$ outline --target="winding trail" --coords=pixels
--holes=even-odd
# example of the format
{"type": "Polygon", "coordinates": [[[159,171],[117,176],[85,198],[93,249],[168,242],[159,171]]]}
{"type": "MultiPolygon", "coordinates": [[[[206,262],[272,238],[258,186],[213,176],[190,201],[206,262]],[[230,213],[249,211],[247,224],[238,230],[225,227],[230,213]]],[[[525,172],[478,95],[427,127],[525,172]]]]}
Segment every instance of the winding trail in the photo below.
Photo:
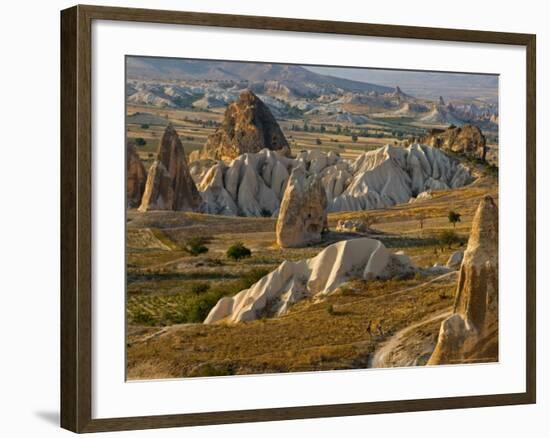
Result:
{"type": "Polygon", "coordinates": [[[396,366],[388,362],[389,357],[393,351],[395,351],[399,345],[401,345],[410,333],[425,325],[429,324],[438,320],[442,320],[451,315],[452,313],[452,307],[442,311],[438,312],[425,319],[408,326],[397,332],[385,342],[375,351],[369,368],[384,368],[396,366]]]}

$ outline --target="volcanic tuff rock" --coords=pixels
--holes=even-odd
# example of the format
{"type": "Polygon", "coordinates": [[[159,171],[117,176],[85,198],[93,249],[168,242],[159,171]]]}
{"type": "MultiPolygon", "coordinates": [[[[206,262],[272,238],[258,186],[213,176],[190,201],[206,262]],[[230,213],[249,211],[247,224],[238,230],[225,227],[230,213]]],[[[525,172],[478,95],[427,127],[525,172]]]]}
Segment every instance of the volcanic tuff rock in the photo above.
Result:
{"type": "Polygon", "coordinates": [[[128,141],[127,144],[126,156],[127,172],[126,179],[127,177],[126,188],[126,202],[128,208],[134,208],[139,207],[146,183],[147,179],[147,173],[141,161],[132,141],[128,141]]]}
{"type": "Polygon", "coordinates": [[[329,204],[328,208],[330,212],[386,208],[401,203],[409,202],[410,198],[428,190],[441,190],[460,187],[470,183],[472,179],[469,170],[458,161],[435,148],[418,144],[414,144],[406,148],[388,145],[373,151],[366,152],[360,156],[350,165],[348,173],[353,176],[341,194],[333,193],[334,197],[329,197],[329,204]]]}
{"type": "Polygon", "coordinates": [[[429,135],[421,140],[421,142],[444,150],[462,153],[467,156],[485,161],[486,157],[486,139],[481,130],[476,126],[467,124],[461,127],[452,126],[445,130],[433,129],[429,135]]]}
{"type": "Polygon", "coordinates": [[[277,215],[288,179],[293,169],[301,166],[310,173],[318,175],[325,190],[328,203],[328,211],[355,211],[367,209],[384,208],[408,201],[416,195],[425,191],[446,189],[464,186],[473,180],[469,170],[456,159],[448,156],[440,150],[422,145],[413,145],[407,148],[388,146],[365,153],[352,162],[343,159],[333,152],[327,154],[317,150],[301,151],[294,160],[265,149],[259,152],[244,154],[229,163],[219,162],[204,173],[203,167],[197,164],[197,168],[192,164],[194,178],[203,178],[198,186],[204,199],[204,211],[213,214],[256,216],[277,215]]]}
{"type": "Polygon", "coordinates": [[[190,174],[183,146],[176,131],[170,123],[166,129],[160,141],[157,156],[150,169],[145,189],[139,211],[158,210],[194,211],[200,208],[202,199],[190,174]]]}
{"type": "Polygon", "coordinates": [[[327,201],[326,194],[320,179],[317,174],[307,172],[303,165],[293,169],[286,187],[277,220],[276,231],[277,244],[281,247],[299,247],[320,241],[322,233],[328,229],[327,218],[327,201]]]}
{"type": "Polygon", "coordinates": [[[429,365],[477,362],[490,362],[498,360],[498,208],[491,197],[486,196],[480,203],[473,220],[471,233],[460,271],[453,314],[442,323],[436,348],[428,362],[429,365]]]}
{"type": "Polygon", "coordinates": [[[244,153],[257,152],[265,148],[279,151],[282,155],[290,156],[290,147],[280,127],[267,106],[250,90],[243,91],[238,100],[227,107],[223,121],[214,134],[210,135],[204,148],[201,152],[201,158],[207,158],[225,160],[231,160],[244,153]]]}
{"type": "Polygon", "coordinates": [[[208,315],[203,323],[210,324],[223,320],[227,322],[236,322],[253,320],[265,316],[280,316],[287,312],[291,305],[307,297],[320,296],[334,292],[339,286],[350,279],[361,278],[366,280],[379,279],[386,279],[396,275],[413,272],[415,268],[406,255],[391,254],[380,241],[367,238],[359,238],[335,243],[325,248],[315,257],[295,262],[285,261],[275,270],[263,277],[256,283],[232,297],[222,297],[208,315]]]}

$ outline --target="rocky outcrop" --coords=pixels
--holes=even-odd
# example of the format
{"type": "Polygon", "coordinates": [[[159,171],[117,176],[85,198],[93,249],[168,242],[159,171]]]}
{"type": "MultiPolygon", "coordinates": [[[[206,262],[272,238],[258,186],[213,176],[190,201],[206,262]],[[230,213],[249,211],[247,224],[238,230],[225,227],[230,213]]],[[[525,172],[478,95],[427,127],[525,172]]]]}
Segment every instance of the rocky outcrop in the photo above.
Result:
{"type": "Polygon", "coordinates": [[[367,238],[361,238],[338,242],[327,247],[316,256],[312,258],[295,262],[285,261],[278,268],[262,278],[248,289],[242,291],[232,297],[223,297],[211,310],[204,323],[209,324],[222,321],[233,323],[252,320],[267,316],[280,316],[287,312],[291,305],[307,297],[321,296],[336,291],[339,286],[350,279],[385,279],[415,271],[407,255],[391,254],[380,241],[367,238]]]}
{"type": "Polygon", "coordinates": [[[439,149],[419,144],[414,144],[406,148],[388,145],[373,151],[366,152],[357,158],[349,167],[349,173],[352,177],[342,193],[329,198],[329,211],[333,212],[342,211],[352,211],[385,208],[398,204],[407,202],[413,197],[425,191],[434,190],[442,190],[464,186],[473,180],[469,170],[456,159],[450,157],[439,149]]]}
{"type": "Polygon", "coordinates": [[[468,244],[460,270],[453,314],[442,323],[437,344],[428,365],[498,361],[498,208],[491,197],[486,196],[481,202],[475,214],[468,244]]]}
{"type": "Polygon", "coordinates": [[[227,107],[223,121],[216,131],[209,137],[205,146],[200,155],[203,158],[228,161],[246,153],[255,153],[265,148],[276,151],[285,156],[290,156],[290,147],[280,127],[267,106],[250,90],[243,91],[238,100],[227,107]]]}
{"type": "Polygon", "coordinates": [[[317,174],[307,172],[303,165],[293,169],[286,187],[277,220],[276,231],[277,244],[282,248],[293,247],[300,247],[320,241],[323,232],[328,229],[327,220],[327,203],[326,194],[320,179],[317,174]]]}
{"type": "Polygon", "coordinates": [[[456,251],[450,255],[445,266],[452,269],[457,269],[460,267],[463,260],[464,255],[463,251],[458,250],[460,251],[456,251]]]}
{"type": "Polygon", "coordinates": [[[145,188],[147,179],[147,173],[143,165],[135,148],[133,141],[128,141],[126,151],[126,198],[127,208],[135,208],[139,207],[145,188]]]}
{"type": "Polygon", "coordinates": [[[258,153],[250,153],[244,154],[227,164],[223,161],[219,161],[207,171],[199,185],[199,189],[204,200],[204,212],[214,214],[252,216],[271,216],[277,214],[290,173],[295,165],[294,160],[281,156],[270,150],[264,149],[258,153]]]}
{"type": "Polygon", "coordinates": [[[193,180],[189,170],[183,146],[174,127],[170,124],[166,129],[160,141],[157,156],[150,169],[139,211],[158,210],[195,211],[199,209],[202,199],[193,180]]]}
{"type": "Polygon", "coordinates": [[[415,144],[408,147],[386,146],[374,151],[366,152],[352,162],[343,159],[333,152],[325,153],[318,150],[302,151],[293,159],[265,149],[257,153],[245,153],[229,163],[219,162],[205,171],[203,167],[191,165],[195,179],[204,174],[198,187],[205,201],[205,212],[217,214],[256,216],[277,215],[289,176],[294,168],[302,167],[309,173],[318,175],[325,190],[328,211],[356,211],[368,209],[385,208],[408,201],[422,192],[460,187],[470,183],[473,179],[468,168],[442,151],[428,146],[415,144]]]}
{"type": "Polygon", "coordinates": [[[341,232],[346,232],[363,233],[372,232],[365,221],[358,219],[341,219],[337,221],[336,231],[341,232]]]}
{"type": "Polygon", "coordinates": [[[435,129],[431,131],[429,135],[421,140],[422,143],[448,151],[461,153],[469,157],[479,159],[485,161],[487,152],[486,139],[481,130],[473,125],[467,124],[461,127],[452,126],[445,130],[435,129]]]}

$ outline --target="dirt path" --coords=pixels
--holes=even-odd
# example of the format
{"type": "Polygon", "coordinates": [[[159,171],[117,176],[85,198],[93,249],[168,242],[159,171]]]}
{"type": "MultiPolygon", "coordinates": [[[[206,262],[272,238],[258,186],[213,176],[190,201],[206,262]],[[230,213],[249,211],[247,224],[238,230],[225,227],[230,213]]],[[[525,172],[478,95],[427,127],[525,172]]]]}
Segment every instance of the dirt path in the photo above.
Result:
{"type": "Polygon", "coordinates": [[[370,366],[372,368],[383,368],[397,366],[394,364],[389,362],[390,355],[401,346],[408,337],[415,331],[424,326],[436,321],[441,320],[451,315],[452,311],[452,307],[443,311],[438,312],[425,319],[411,325],[410,325],[396,333],[379,347],[374,354],[370,366]]]}

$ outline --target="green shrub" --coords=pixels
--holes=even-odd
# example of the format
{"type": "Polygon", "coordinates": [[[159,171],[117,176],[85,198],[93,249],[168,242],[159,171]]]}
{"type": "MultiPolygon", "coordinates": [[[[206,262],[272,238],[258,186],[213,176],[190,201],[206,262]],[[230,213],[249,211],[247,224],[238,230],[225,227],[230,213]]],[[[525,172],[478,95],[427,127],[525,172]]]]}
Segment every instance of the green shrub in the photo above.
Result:
{"type": "Polygon", "coordinates": [[[330,315],[335,315],[336,313],[336,312],[334,308],[333,304],[329,304],[327,307],[327,313],[330,315]]]}
{"type": "Polygon", "coordinates": [[[208,252],[208,249],[205,244],[209,241],[205,238],[201,237],[193,237],[184,242],[183,247],[184,251],[191,255],[196,256],[208,252]]]}
{"type": "Polygon", "coordinates": [[[460,222],[461,218],[461,214],[458,213],[454,211],[450,211],[448,214],[448,218],[449,222],[453,224],[453,227],[455,227],[457,222],[460,222]]]}
{"type": "Polygon", "coordinates": [[[222,291],[218,290],[213,290],[199,296],[191,301],[188,308],[187,315],[187,321],[194,323],[200,323],[204,321],[210,311],[217,303],[220,298],[224,295],[222,291]]]}
{"type": "Polygon", "coordinates": [[[147,144],[146,140],[140,137],[136,138],[135,139],[135,144],[138,146],[143,146],[147,144]]]}
{"type": "Polygon", "coordinates": [[[150,125],[145,123],[140,125],[141,129],[149,129],[150,126],[148,126],[150,125]]]}
{"type": "Polygon", "coordinates": [[[252,255],[252,251],[248,248],[241,242],[237,242],[229,247],[226,253],[227,257],[232,259],[235,260],[239,260],[246,257],[250,257],[252,255]]]}

